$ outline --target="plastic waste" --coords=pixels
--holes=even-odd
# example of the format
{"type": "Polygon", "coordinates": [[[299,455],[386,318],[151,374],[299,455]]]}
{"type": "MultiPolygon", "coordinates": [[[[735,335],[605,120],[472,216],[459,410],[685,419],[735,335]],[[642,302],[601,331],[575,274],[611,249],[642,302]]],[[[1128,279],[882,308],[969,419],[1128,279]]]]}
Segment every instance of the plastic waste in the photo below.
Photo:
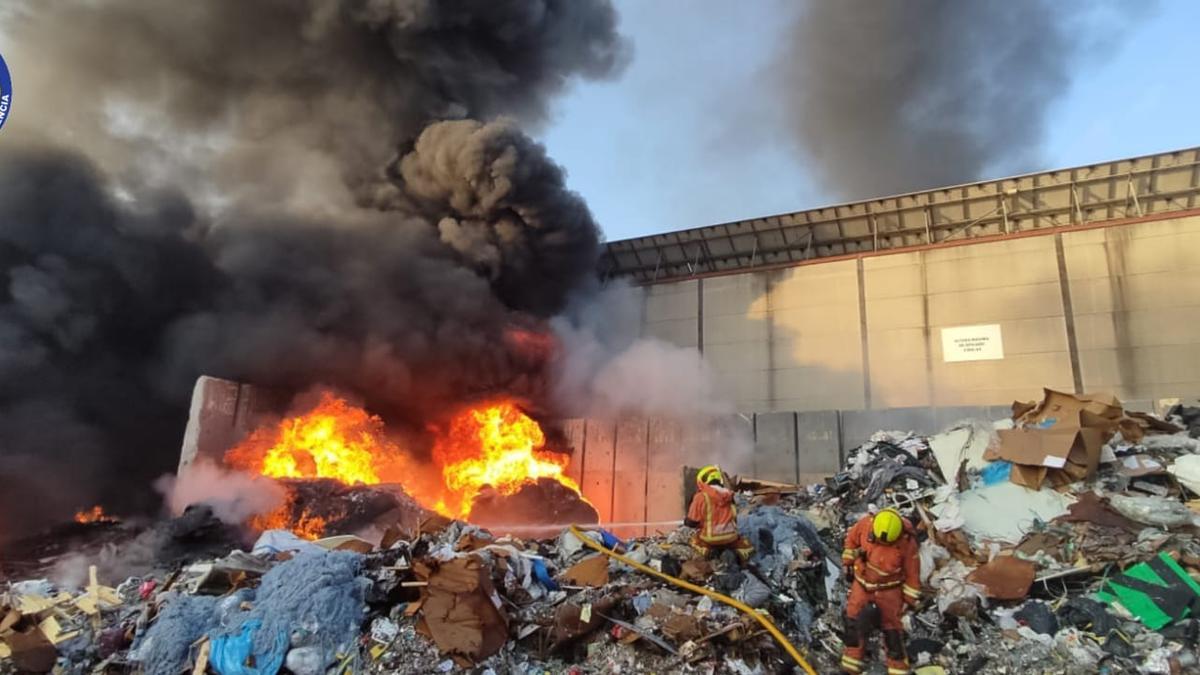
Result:
{"type": "Polygon", "coordinates": [[[550,591],[555,591],[559,590],[559,585],[551,578],[543,560],[535,558],[531,560],[533,577],[544,587],[550,591]]]}
{"type": "Polygon", "coordinates": [[[734,593],[733,597],[754,608],[764,606],[771,597],[771,589],[752,574],[748,572],[742,572],[742,584],[734,593]]]}
{"type": "Polygon", "coordinates": [[[1179,457],[1175,461],[1168,469],[1176,478],[1181,484],[1194,493],[1200,494],[1200,455],[1191,454],[1179,457]]]}
{"type": "MultiPolygon", "coordinates": [[[[560,535],[556,543],[557,554],[560,559],[565,561],[581,551],[584,547],[583,542],[574,534],[569,530],[564,530],[560,535]]],[[[598,543],[603,544],[603,536],[597,532],[591,531],[583,531],[582,534],[592,539],[598,543]]]]}
{"type": "Polygon", "coordinates": [[[1106,635],[1120,625],[1117,618],[1108,612],[1101,602],[1082,596],[1071,598],[1057,609],[1056,615],[1061,626],[1078,628],[1097,635],[1106,635]]]}
{"type": "Polygon", "coordinates": [[[995,485],[1010,480],[1012,466],[1011,462],[1003,460],[999,460],[990,463],[979,473],[984,485],[995,485]]]}
{"type": "Polygon", "coordinates": [[[252,554],[274,554],[284,552],[322,552],[327,551],[287,530],[276,529],[264,531],[252,547],[252,554]]]}
{"type": "Polygon", "coordinates": [[[43,597],[48,597],[53,595],[53,585],[46,579],[38,579],[34,580],[28,580],[11,583],[10,592],[15,595],[27,595],[43,597]]]}
{"type": "Polygon", "coordinates": [[[1151,496],[1143,497],[1133,497],[1122,495],[1112,495],[1109,499],[1110,503],[1119,513],[1137,522],[1165,528],[1181,527],[1196,524],[1197,520],[1196,515],[1182,503],[1172,499],[1151,496]]]}
{"type": "Polygon", "coordinates": [[[1041,601],[1034,600],[1028,602],[1014,613],[1013,617],[1036,632],[1047,635],[1053,635],[1057,633],[1059,628],[1059,621],[1055,614],[1048,604],[1041,601]]]}
{"type": "Polygon", "coordinates": [[[987,606],[984,586],[966,581],[965,577],[971,572],[960,560],[952,560],[931,576],[929,585],[937,590],[935,594],[938,609],[941,614],[947,614],[952,608],[956,611],[961,611],[968,607],[972,610],[976,606],[987,606]]]}
{"type": "Polygon", "coordinates": [[[282,633],[277,636],[273,643],[270,651],[263,653],[253,653],[254,632],[262,626],[259,620],[251,620],[242,625],[242,632],[213,638],[211,642],[210,665],[220,675],[275,675],[283,665],[288,647],[289,637],[282,633]],[[245,665],[252,662],[253,666],[245,665]]]}
{"type": "Polygon", "coordinates": [[[1058,633],[1054,639],[1054,647],[1056,652],[1070,659],[1077,666],[1089,669],[1094,668],[1106,655],[1099,645],[1090,639],[1082,632],[1073,628],[1068,628],[1058,633]]]}
{"type": "Polygon", "coordinates": [[[918,553],[920,562],[920,579],[923,585],[928,583],[930,577],[940,561],[949,559],[950,555],[946,549],[936,543],[932,539],[928,539],[921,543],[918,553]]]}
{"type": "Polygon", "coordinates": [[[314,646],[306,646],[292,649],[287,654],[285,661],[286,668],[295,675],[321,675],[324,671],[324,661],[321,648],[314,646]]]}
{"type": "Polygon", "coordinates": [[[370,634],[372,639],[383,644],[389,644],[395,640],[399,633],[399,625],[394,621],[386,617],[378,617],[372,623],[370,627],[370,634]]]}
{"type": "Polygon", "coordinates": [[[642,591],[632,598],[632,603],[636,612],[639,616],[645,613],[654,601],[650,593],[646,591],[642,591]]]}
{"type": "Polygon", "coordinates": [[[1160,647],[1147,655],[1139,670],[1145,673],[1158,673],[1167,674],[1173,672],[1170,661],[1174,651],[1167,647],[1160,647]]]}
{"type": "Polygon", "coordinates": [[[790,619],[801,637],[807,643],[811,638],[810,630],[814,619],[814,608],[802,599],[799,599],[791,605],[790,619]]]}
{"type": "Polygon", "coordinates": [[[624,547],[624,542],[613,533],[601,528],[599,532],[601,536],[603,545],[611,550],[615,550],[619,547],[624,547]]]}
{"type": "Polygon", "coordinates": [[[645,546],[639,546],[624,555],[625,557],[636,562],[643,564],[647,563],[650,559],[650,555],[645,546]]]}

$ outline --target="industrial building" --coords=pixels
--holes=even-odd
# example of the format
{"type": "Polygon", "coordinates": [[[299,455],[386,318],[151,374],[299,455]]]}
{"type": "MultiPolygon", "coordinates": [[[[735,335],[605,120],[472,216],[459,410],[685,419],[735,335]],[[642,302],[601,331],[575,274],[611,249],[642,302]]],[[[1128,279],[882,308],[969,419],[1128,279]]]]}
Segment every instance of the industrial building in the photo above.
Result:
{"type": "MultiPolygon", "coordinates": [[[[604,276],[645,286],[642,334],[700,350],[741,414],[730,424],[746,426],[755,443],[751,455],[734,460],[734,468],[765,478],[802,481],[837,471],[842,455],[878,429],[900,428],[930,433],[963,417],[1003,417],[1013,401],[1039,399],[1043,386],[1069,392],[1113,392],[1132,409],[1151,409],[1158,400],[1200,395],[1200,149],[1190,149],[987,181],[612,242],[601,263],[604,276]]],[[[582,421],[569,430],[576,440],[581,483],[606,520],[677,517],[678,466],[710,457],[731,463],[722,435],[686,429],[671,420],[582,421]]]]}
{"type": "Polygon", "coordinates": [[[1043,385],[1070,391],[1105,390],[1134,401],[1200,393],[1200,201],[1200,150],[1191,149],[827,207],[614,242],[607,245],[605,273],[647,286],[643,333],[702,351],[744,412],[1003,404],[1035,395],[1043,385]],[[953,337],[993,336],[994,348],[975,354],[946,351],[953,337]]]}

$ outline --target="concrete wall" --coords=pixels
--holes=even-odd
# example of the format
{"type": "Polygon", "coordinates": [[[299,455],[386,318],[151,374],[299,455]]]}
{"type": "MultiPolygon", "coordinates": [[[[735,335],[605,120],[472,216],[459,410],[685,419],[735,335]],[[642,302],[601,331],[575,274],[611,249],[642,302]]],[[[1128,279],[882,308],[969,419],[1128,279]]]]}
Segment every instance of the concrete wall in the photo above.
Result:
{"type": "Polygon", "coordinates": [[[256,429],[267,419],[275,417],[284,411],[289,399],[286,393],[271,389],[202,375],[194,385],[188,422],[184,434],[178,469],[179,474],[195,461],[207,461],[217,464],[221,463],[227,450],[256,429]]]}
{"type": "Polygon", "coordinates": [[[1006,405],[1015,399],[1037,399],[1042,388],[1109,391],[1124,399],[1152,399],[1200,394],[1200,257],[1200,216],[1161,219],[1093,229],[1052,231],[992,241],[807,264],[786,268],[657,284],[646,287],[642,334],[701,350],[740,412],[1006,405]],[[942,352],[942,328],[998,323],[1003,337],[1004,357],[997,360],[947,362],[942,352]]]}
{"type": "Polygon", "coordinates": [[[900,430],[932,435],[963,419],[996,420],[1010,415],[1010,406],[980,407],[932,407],[875,410],[774,412],[740,415],[699,426],[664,418],[587,419],[567,421],[564,428],[574,450],[570,473],[580,484],[584,494],[597,509],[603,522],[616,524],[611,527],[621,536],[638,536],[671,526],[653,524],[681,519],[685,510],[683,467],[717,463],[733,474],[787,483],[812,484],[839,471],[848,452],[880,430],[900,430]]]}
{"type": "Polygon", "coordinates": [[[1064,235],[1066,268],[1071,290],[1083,383],[1085,389],[1113,391],[1118,397],[1152,399],[1200,393],[1200,269],[1200,222],[1167,219],[1131,227],[1077,232],[1064,235]]]}

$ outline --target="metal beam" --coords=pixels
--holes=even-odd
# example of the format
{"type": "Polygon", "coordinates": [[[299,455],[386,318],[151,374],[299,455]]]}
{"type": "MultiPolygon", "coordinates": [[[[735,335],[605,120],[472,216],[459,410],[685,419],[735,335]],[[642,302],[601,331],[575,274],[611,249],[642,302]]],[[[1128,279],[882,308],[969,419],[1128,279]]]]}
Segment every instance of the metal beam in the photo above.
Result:
{"type": "Polygon", "coordinates": [[[906,243],[911,236],[930,244],[961,236],[983,236],[994,229],[1007,233],[1020,230],[1088,224],[1104,219],[1196,208],[1200,203],[1200,147],[1181,151],[979,183],[788,214],[795,224],[786,226],[779,216],[771,228],[782,238],[779,246],[765,246],[755,219],[609,243],[600,267],[604,276],[627,276],[646,283],[697,274],[703,261],[708,271],[728,271],[784,261],[801,262],[809,259],[863,250],[868,246],[879,251],[895,247],[895,237],[906,243]],[[958,207],[964,218],[935,224],[932,199],[936,193],[956,195],[954,200],[939,203],[937,208],[958,207]],[[843,220],[847,212],[863,218],[872,229],[864,235],[847,236],[843,220]],[[1071,195],[1066,207],[1042,207],[1044,191],[1068,189],[1071,195]],[[881,243],[878,217],[885,215],[897,218],[897,231],[888,231],[881,243]],[[755,243],[748,255],[739,247],[734,237],[749,233],[755,243]],[[816,240],[816,229],[832,225],[837,231],[836,238],[816,240]],[[728,241],[729,253],[715,255],[708,243],[719,240],[728,241]],[[994,207],[978,218],[968,218],[975,204],[994,207]],[[1017,188],[1028,193],[1025,205],[1020,199],[1008,201],[1017,188]],[[680,247],[680,259],[673,262],[670,258],[672,247],[680,247]],[[984,225],[986,232],[968,233],[972,225],[984,225]],[[1176,190],[1159,190],[1160,185],[1186,185],[1176,190]],[[1012,218],[1032,225],[1012,227],[1012,218]],[[923,224],[910,228],[903,225],[912,219],[923,224]],[[1106,193],[1109,198],[1092,201],[1092,196],[1106,193]],[[1122,192],[1116,182],[1123,179],[1126,185],[1122,192]],[[1085,194],[1090,215],[1083,212],[1085,194]],[[1032,181],[1033,189],[1019,186],[1032,181]],[[894,199],[894,205],[884,206],[888,199],[894,199]],[[1006,184],[1016,186],[1006,193],[1006,184]],[[1069,183],[1062,180],[1069,173],[1069,183]]]}

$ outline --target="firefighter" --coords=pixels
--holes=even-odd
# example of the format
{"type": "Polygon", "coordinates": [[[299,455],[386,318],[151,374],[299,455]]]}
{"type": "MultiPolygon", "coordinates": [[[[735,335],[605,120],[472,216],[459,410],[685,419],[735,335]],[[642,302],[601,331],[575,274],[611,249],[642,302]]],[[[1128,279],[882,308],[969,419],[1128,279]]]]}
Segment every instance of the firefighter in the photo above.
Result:
{"type": "Polygon", "coordinates": [[[691,540],[691,544],[702,556],[709,557],[718,551],[732,550],[744,566],[753,554],[754,550],[751,544],[737,532],[733,491],[726,487],[721,469],[713,464],[700,469],[696,478],[698,489],[690,504],[684,524],[697,530],[691,540]]]}
{"type": "Polygon", "coordinates": [[[852,580],[846,607],[844,649],[840,664],[846,673],[861,673],[864,668],[865,645],[872,628],[868,606],[873,604],[877,609],[887,655],[887,674],[903,675],[909,672],[909,662],[905,649],[901,619],[906,606],[915,606],[920,598],[918,543],[912,525],[894,509],[886,509],[873,516],[864,516],[849,531],[846,537],[842,561],[848,579],[852,580]]]}

